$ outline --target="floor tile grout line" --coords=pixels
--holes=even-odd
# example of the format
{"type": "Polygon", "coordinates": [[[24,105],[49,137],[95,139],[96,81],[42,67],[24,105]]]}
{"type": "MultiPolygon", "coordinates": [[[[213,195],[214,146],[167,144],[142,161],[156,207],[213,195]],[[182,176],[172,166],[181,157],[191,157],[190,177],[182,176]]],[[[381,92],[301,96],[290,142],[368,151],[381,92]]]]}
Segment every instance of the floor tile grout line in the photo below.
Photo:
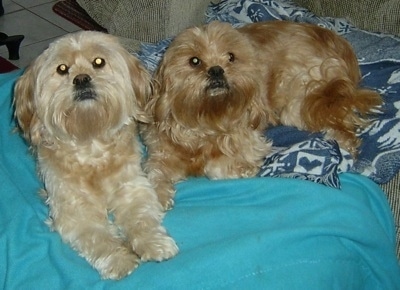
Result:
{"type": "MultiPolygon", "coordinates": [[[[65,32],[66,33],[67,33],[69,32],[62,27],[43,17],[29,9],[25,9],[28,11],[38,17],[44,20],[53,26],[59,28],[65,32]]],[[[53,13],[56,15],[58,14],[53,13]]],[[[39,4],[38,6],[40,6],[39,4]]]]}
{"type": "MultiPolygon", "coordinates": [[[[8,15],[10,15],[14,13],[20,12],[25,10],[26,11],[45,21],[49,24],[62,30],[66,34],[70,32],[61,26],[56,24],[40,15],[31,10],[33,8],[48,4],[48,3],[52,3],[54,2],[50,2],[36,5],[28,8],[21,5],[13,1],[11,1],[15,4],[18,5],[23,8],[21,9],[15,10],[4,14],[3,16],[8,15]]],[[[21,47],[27,47],[31,45],[47,41],[60,37],[61,35],[60,36],[50,37],[51,38],[41,40],[27,45],[23,45],[23,43],[21,43],[21,47]]],[[[56,13],[53,14],[57,15],[56,13]]]]}
{"type": "MultiPolygon", "coordinates": [[[[8,11],[6,10],[4,15],[14,19],[17,17],[9,16],[15,13],[26,11],[33,16],[45,22],[49,29],[57,29],[59,33],[56,33],[52,36],[49,35],[46,39],[37,39],[33,42],[26,45],[21,42],[22,56],[20,60],[12,61],[11,62],[18,67],[23,68],[30,64],[41,52],[44,49],[48,47],[48,45],[56,39],[64,35],[75,31],[74,27],[70,27],[57,19],[57,17],[63,18],[56,13],[51,8],[57,1],[48,1],[44,3],[37,4],[38,1],[33,0],[28,4],[21,4],[11,0],[5,5],[10,7],[8,11]],[[32,1],[34,6],[26,7],[26,5],[32,5],[32,1]],[[39,7],[47,5],[42,9],[39,7]],[[49,6],[51,10],[48,10],[49,6]]],[[[1,56],[7,59],[8,55],[8,51],[5,48],[0,51],[0,56],[1,56]]],[[[29,35],[35,27],[28,27],[26,32],[25,30],[23,35],[29,35]]],[[[79,30],[78,26],[75,30],[79,30]]]]}

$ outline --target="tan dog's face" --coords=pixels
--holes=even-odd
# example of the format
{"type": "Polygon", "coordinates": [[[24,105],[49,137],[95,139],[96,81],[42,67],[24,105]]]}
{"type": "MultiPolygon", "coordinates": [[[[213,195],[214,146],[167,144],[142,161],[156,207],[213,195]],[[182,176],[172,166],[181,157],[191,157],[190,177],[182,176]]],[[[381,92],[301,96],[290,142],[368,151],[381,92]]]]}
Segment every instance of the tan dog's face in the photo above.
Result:
{"type": "MultiPolygon", "coordinates": [[[[178,123],[182,126],[207,130],[225,130],[235,124],[234,120],[240,119],[245,112],[260,98],[260,74],[256,69],[253,49],[250,43],[228,24],[214,22],[206,26],[188,29],[176,37],[167,50],[155,75],[155,99],[153,99],[152,110],[156,121],[161,121],[171,116],[178,123]]],[[[253,115],[254,123],[259,122],[259,117],[253,115]]]]}
{"type": "Polygon", "coordinates": [[[16,115],[26,138],[34,144],[39,142],[45,135],[64,140],[72,139],[85,141],[84,140],[117,131],[133,117],[141,121],[147,121],[141,109],[144,105],[145,101],[151,90],[150,77],[136,58],[128,53],[113,36],[97,32],[84,31],[66,36],[53,43],[43,54],[39,56],[18,81],[15,90],[16,115]]]}

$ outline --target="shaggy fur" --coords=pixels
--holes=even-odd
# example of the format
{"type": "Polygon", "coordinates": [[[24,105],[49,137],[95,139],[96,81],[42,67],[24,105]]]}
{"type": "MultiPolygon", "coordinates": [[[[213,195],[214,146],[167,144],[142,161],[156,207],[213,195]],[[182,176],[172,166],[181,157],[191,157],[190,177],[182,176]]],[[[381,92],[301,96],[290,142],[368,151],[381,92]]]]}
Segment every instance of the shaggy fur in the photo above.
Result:
{"type": "Polygon", "coordinates": [[[37,156],[39,173],[45,184],[44,190],[50,210],[49,225],[98,271],[104,279],[120,279],[134,270],[140,261],[153,260],[159,261],[173,257],[178,249],[173,239],[168,236],[162,224],[163,210],[155,192],[141,168],[141,150],[137,135],[137,121],[148,122],[147,118],[142,108],[151,90],[151,78],[136,58],[129,54],[112,35],[87,31],[68,35],[54,42],[27,69],[15,85],[15,114],[24,136],[31,145],[37,156]]]}
{"type": "Polygon", "coordinates": [[[173,205],[174,183],[191,175],[204,175],[210,178],[230,178],[254,176],[258,171],[263,159],[270,151],[270,143],[263,138],[263,131],[269,125],[283,124],[311,131],[321,131],[326,133],[326,138],[336,139],[341,147],[356,155],[360,141],[356,135],[358,129],[367,125],[370,113],[381,104],[381,98],[376,92],[359,88],[360,74],[358,63],[351,46],[342,38],[330,31],[313,25],[279,21],[252,24],[236,29],[226,23],[214,22],[205,26],[189,28],[177,36],[169,46],[155,74],[155,91],[146,109],[153,118],[153,123],[143,132],[149,149],[149,158],[146,164],[146,169],[164,207],[168,208],[173,205]]]}
{"type": "Polygon", "coordinates": [[[307,24],[299,24],[281,21],[257,23],[242,27],[238,31],[250,41],[256,49],[259,69],[262,73],[267,92],[266,96],[267,102],[266,111],[269,124],[283,124],[314,132],[325,131],[327,139],[335,139],[341,147],[349,152],[355,157],[361,141],[356,134],[358,130],[368,125],[372,114],[382,103],[381,97],[377,92],[359,87],[361,76],[357,59],[351,45],[343,38],[328,30],[315,25],[307,24]]]}

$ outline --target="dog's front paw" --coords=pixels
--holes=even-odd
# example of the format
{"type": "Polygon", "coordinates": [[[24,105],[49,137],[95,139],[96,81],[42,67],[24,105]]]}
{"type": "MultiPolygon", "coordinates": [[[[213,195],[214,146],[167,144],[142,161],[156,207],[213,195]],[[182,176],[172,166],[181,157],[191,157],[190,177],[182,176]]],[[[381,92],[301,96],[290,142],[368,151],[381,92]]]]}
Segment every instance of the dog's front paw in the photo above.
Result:
{"type": "Polygon", "coordinates": [[[131,252],[126,248],[120,248],[108,256],[100,258],[95,262],[94,266],[99,272],[103,280],[104,279],[109,279],[118,280],[128,275],[135,270],[138,266],[140,262],[140,258],[136,254],[131,252]]]}
{"type": "Polygon", "coordinates": [[[170,182],[165,182],[161,185],[160,183],[156,188],[156,191],[158,198],[159,201],[165,211],[170,210],[174,207],[174,202],[175,190],[173,186],[170,182]]]}
{"type": "Polygon", "coordinates": [[[250,165],[246,166],[242,166],[239,170],[239,173],[238,173],[241,178],[247,178],[256,176],[259,171],[260,171],[260,167],[255,165],[250,165]]]}
{"type": "Polygon", "coordinates": [[[160,198],[159,199],[159,200],[165,212],[166,211],[171,210],[174,206],[174,199],[171,197],[164,196],[160,198]]]}
{"type": "Polygon", "coordinates": [[[239,162],[233,159],[229,158],[225,156],[214,160],[209,161],[205,167],[204,171],[206,176],[211,179],[226,179],[245,178],[254,177],[258,172],[260,168],[256,162],[254,164],[243,162],[239,162]]]}
{"type": "Polygon", "coordinates": [[[136,239],[133,244],[134,250],[141,258],[142,261],[149,261],[151,260],[159,262],[173,257],[178,253],[179,249],[175,242],[171,237],[164,233],[159,232],[153,234],[145,239],[138,240],[136,239]]]}

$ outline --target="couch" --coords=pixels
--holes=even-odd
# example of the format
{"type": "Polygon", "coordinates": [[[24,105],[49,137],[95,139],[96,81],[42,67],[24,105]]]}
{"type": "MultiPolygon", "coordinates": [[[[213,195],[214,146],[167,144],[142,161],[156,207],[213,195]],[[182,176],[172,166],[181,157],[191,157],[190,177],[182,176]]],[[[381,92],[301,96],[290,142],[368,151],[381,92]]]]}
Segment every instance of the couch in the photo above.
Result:
{"type": "MultiPolygon", "coordinates": [[[[377,33],[385,33],[400,36],[400,1],[394,0],[366,0],[358,1],[338,0],[334,1],[326,0],[294,0],[297,4],[310,10],[318,16],[336,17],[345,18],[358,28],[377,33]]],[[[393,212],[396,223],[397,243],[397,254],[400,260],[400,173],[399,173],[389,181],[380,185],[386,194],[393,212]]]]}
{"type": "Polygon", "coordinates": [[[36,193],[42,185],[35,174],[35,164],[22,138],[13,132],[12,109],[11,102],[13,85],[22,71],[0,75],[0,160],[0,180],[2,184],[0,210],[0,246],[5,254],[0,256],[0,285],[5,289],[213,289],[400,289],[400,267],[396,252],[396,228],[399,224],[399,179],[396,147],[399,120],[396,109],[400,98],[396,78],[399,64],[390,62],[389,58],[400,46],[394,38],[379,37],[379,41],[393,45],[385,51],[385,63],[373,61],[374,55],[368,48],[376,36],[354,28],[347,20],[323,18],[289,1],[223,0],[210,5],[208,1],[187,1],[183,0],[151,1],[105,0],[101,1],[77,0],[92,18],[111,33],[119,35],[126,47],[139,57],[149,70],[153,71],[172,37],[187,26],[215,20],[225,21],[238,25],[249,22],[274,20],[275,19],[312,22],[333,29],[351,41],[361,36],[366,41],[354,43],[355,48],[363,61],[361,66],[365,85],[377,86],[384,94],[390,119],[378,120],[370,130],[360,133],[365,140],[363,162],[354,162],[341,152],[325,146],[321,156],[321,148],[307,147],[307,153],[293,149],[314,144],[327,145],[318,134],[310,142],[308,133],[285,127],[272,128],[266,132],[276,148],[284,148],[275,155],[268,157],[258,177],[248,179],[211,181],[204,178],[191,178],[178,184],[175,208],[167,213],[163,223],[180,248],[180,253],[170,261],[142,263],[132,274],[120,281],[101,281],[96,271],[44,224],[48,209],[36,193]],[[280,167],[280,174],[273,170],[286,160],[307,155],[311,164],[313,156],[325,165],[308,172],[294,167],[286,168],[280,167]],[[386,151],[371,151],[369,147],[385,137],[391,141],[386,151]],[[383,90],[381,76],[385,72],[391,72],[391,89],[383,90]],[[377,134],[377,129],[389,131],[384,135],[377,134]],[[124,16],[131,21],[125,26],[124,16]],[[386,157],[377,160],[376,155],[386,157]]]}
{"type": "MultiPolygon", "coordinates": [[[[186,27],[203,23],[205,19],[203,12],[209,4],[210,0],[205,0],[193,2],[176,0],[140,1],[135,2],[119,0],[103,1],[77,0],[80,6],[85,9],[92,18],[111,33],[120,36],[122,40],[131,51],[139,50],[140,42],[156,42],[173,36],[186,27]],[[180,17],[176,17],[179,13],[180,17]]],[[[321,0],[295,0],[296,4],[306,8],[319,16],[338,17],[347,19],[357,27],[373,32],[384,33],[390,33],[394,35],[400,35],[400,2],[391,0],[370,1],[372,0],[356,1],[341,0],[337,1],[321,0]]],[[[396,221],[397,242],[397,252],[400,259],[400,172],[388,182],[380,184],[387,196],[396,221]]],[[[210,2],[216,4],[220,1],[214,0],[210,2]]]]}

